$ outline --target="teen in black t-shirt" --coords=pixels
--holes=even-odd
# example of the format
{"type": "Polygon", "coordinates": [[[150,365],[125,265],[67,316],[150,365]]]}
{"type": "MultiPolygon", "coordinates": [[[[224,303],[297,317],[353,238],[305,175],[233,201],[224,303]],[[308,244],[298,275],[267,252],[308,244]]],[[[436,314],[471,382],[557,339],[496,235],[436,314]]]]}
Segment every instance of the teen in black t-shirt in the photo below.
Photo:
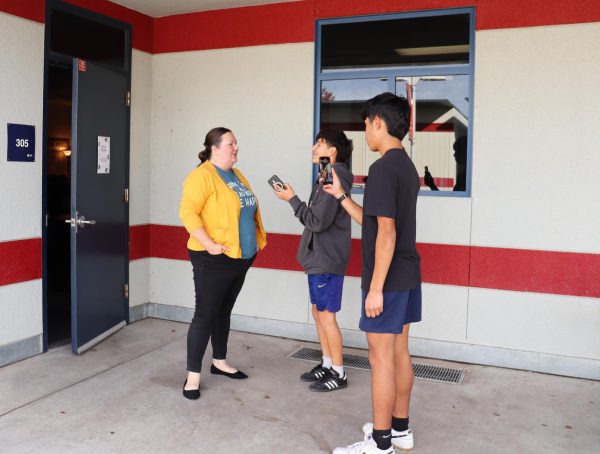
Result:
{"type": "Polygon", "coordinates": [[[419,177],[416,168],[404,150],[395,148],[389,150],[370,167],[364,198],[362,233],[362,289],[369,290],[373,273],[375,256],[375,246],[378,230],[377,216],[382,216],[396,220],[396,239],[393,257],[386,278],[383,291],[398,291],[414,289],[421,282],[420,261],[415,245],[416,233],[416,203],[420,185],[419,177]]]}
{"type": "Polygon", "coordinates": [[[334,183],[323,188],[338,200],[354,220],[363,225],[362,242],[363,260],[362,287],[363,299],[360,329],[367,333],[372,377],[371,392],[374,422],[363,425],[364,441],[345,448],[336,448],[333,454],[345,454],[359,451],[368,454],[390,454],[394,452],[392,445],[404,450],[413,449],[413,433],[408,427],[409,402],[413,383],[413,370],[408,348],[408,334],[410,323],[421,321],[421,284],[420,259],[416,249],[416,205],[419,188],[419,178],[415,167],[403,148],[401,140],[406,135],[410,122],[410,110],[407,100],[390,93],[384,93],[368,101],[360,112],[365,124],[366,141],[370,149],[380,153],[381,157],[370,167],[362,207],[346,196],[334,172],[334,183]]]}

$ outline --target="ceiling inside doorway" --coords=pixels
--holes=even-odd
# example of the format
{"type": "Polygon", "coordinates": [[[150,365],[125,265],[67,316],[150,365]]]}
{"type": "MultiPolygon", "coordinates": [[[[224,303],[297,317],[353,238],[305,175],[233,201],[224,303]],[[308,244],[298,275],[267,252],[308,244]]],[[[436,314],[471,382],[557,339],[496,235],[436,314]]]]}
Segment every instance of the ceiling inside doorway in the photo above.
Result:
{"type": "Polygon", "coordinates": [[[196,12],[259,5],[297,1],[300,0],[167,0],[109,0],[112,2],[147,15],[153,17],[159,17],[196,12]]]}

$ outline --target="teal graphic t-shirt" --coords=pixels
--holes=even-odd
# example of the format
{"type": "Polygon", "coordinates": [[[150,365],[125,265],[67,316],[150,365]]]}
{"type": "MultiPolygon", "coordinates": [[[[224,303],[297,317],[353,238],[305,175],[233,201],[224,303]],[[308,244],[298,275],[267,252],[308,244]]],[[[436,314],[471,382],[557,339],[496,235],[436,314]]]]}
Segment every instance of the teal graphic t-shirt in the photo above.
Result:
{"type": "Polygon", "coordinates": [[[225,171],[214,165],[215,168],[227,186],[234,190],[238,196],[241,206],[239,226],[239,238],[242,251],[242,258],[247,259],[255,255],[257,251],[255,215],[257,204],[257,200],[253,193],[243,185],[243,183],[238,179],[233,170],[225,171]]]}

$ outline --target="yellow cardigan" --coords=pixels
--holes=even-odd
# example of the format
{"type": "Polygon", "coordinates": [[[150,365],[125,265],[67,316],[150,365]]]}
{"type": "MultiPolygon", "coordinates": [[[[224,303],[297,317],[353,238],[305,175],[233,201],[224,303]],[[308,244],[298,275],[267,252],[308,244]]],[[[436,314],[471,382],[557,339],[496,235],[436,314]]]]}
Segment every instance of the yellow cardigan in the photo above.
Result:
{"type": "MultiPolygon", "coordinates": [[[[235,191],[226,185],[211,162],[206,161],[187,175],[184,182],[179,214],[185,228],[190,233],[203,226],[212,240],[229,248],[225,254],[232,258],[241,258],[242,254],[239,239],[239,223],[241,206],[239,198],[235,191]]],[[[258,205],[255,215],[257,247],[262,250],[266,245],[266,233],[263,226],[258,205]]],[[[190,235],[187,246],[190,250],[201,251],[206,249],[197,240],[190,235]]],[[[233,169],[239,180],[251,191],[251,186],[239,170],[233,169]]]]}

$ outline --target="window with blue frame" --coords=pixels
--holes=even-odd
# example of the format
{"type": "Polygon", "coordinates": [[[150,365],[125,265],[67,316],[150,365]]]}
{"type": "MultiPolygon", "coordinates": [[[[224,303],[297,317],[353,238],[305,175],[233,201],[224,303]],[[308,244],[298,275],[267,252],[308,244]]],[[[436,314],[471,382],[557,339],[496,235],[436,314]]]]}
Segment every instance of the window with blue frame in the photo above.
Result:
{"type": "Polygon", "coordinates": [[[369,166],[380,156],[367,148],[360,112],[365,101],[383,92],[392,92],[407,98],[412,108],[411,127],[403,142],[421,177],[421,194],[444,196],[469,196],[471,186],[471,134],[474,55],[474,16],[472,8],[457,9],[321,20],[317,22],[316,33],[317,71],[315,130],[331,127],[343,130],[353,141],[352,170],[355,176],[354,191],[361,192],[369,166]]]}

